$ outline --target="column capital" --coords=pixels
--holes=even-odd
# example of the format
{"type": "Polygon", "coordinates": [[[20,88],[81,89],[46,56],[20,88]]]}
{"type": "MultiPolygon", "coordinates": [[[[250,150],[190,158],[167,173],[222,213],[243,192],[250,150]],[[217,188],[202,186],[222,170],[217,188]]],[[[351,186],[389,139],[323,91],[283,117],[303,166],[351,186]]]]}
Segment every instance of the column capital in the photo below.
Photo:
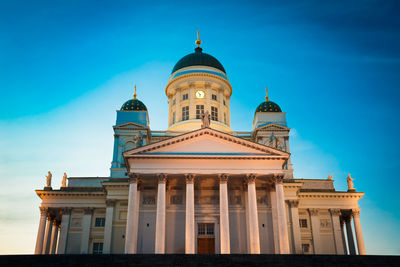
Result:
{"type": "Polygon", "coordinates": [[[167,174],[163,173],[159,173],[161,174],[157,174],[158,179],[158,183],[166,183],[167,181],[167,174]]]}
{"type": "Polygon", "coordinates": [[[219,174],[218,176],[220,180],[220,183],[227,183],[228,179],[229,179],[229,175],[225,173],[221,173],[223,174],[219,174]]]}
{"type": "Polygon", "coordinates": [[[94,210],[94,208],[93,208],[88,207],[84,209],[84,214],[87,215],[92,215],[94,210]]]}
{"type": "Polygon", "coordinates": [[[356,209],[352,209],[352,214],[350,214],[354,217],[359,217],[360,213],[360,209],[358,208],[356,209]]]}
{"type": "Polygon", "coordinates": [[[133,183],[137,183],[140,177],[139,174],[135,173],[130,173],[128,174],[129,178],[129,182],[130,184],[133,183]]]}
{"type": "Polygon", "coordinates": [[[61,209],[62,215],[70,215],[72,210],[73,209],[69,207],[65,207],[61,209]]]}
{"type": "Polygon", "coordinates": [[[309,211],[312,217],[313,216],[318,216],[319,210],[317,209],[309,209],[309,211]]]}
{"type": "Polygon", "coordinates": [[[284,179],[284,174],[280,173],[274,173],[273,176],[273,181],[277,184],[282,184],[284,179]]]}
{"type": "Polygon", "coordinates": [[[340,209],[329,209],[329,210],[331,214],[331,215],[336,216],[340,215],[340,209]]]}
{"type": "Polygon", "coordinates": [[[286,200],[287,203],[291,205],[290,206],[294,208],[298,208],[299,202],[299,200],[286,200]]]}
{"type": "Polygon", "coordinates": [[[196,174],[185,174],[186,183],[188,184],[192,184],[194,183],[195,175],[196,174]]]}
{"type": "Polygon", "coordinates": [[[46,215],[48,211],[48,208],[46,207],[39,207],[41,215],[46,215]]]}
{"type": "Polygon", "coordinates": [[[257,176],[258,175],[254,174],[250,173],[252,174],[247,174],[246,177],[246,183],[248,184],[255,183],[255,181],[257,176]]]}
{"type": "Polygon", "coordinates": [[[106,207],[114,207],[117,201],[116,199],[106,199],[105,204],[106,202],[106,207]]]}

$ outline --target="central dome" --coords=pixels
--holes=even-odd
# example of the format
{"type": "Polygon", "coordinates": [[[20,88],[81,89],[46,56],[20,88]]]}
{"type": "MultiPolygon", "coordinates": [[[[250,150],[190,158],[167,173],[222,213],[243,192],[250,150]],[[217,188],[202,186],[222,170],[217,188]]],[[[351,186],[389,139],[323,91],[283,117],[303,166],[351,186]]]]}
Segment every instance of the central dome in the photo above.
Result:
{"type": "Polygon", "coordinates": [[[195,66],[206,66],[215,68],[220,70],[226,74],[225,70],[221,63],[214,57],[206,53],[202,53],[202,48],[198,47],[196,49],[195,47],[195,52],[187,55],[182,58],[177,62],[172,71],[172,73],[176,72],[178,70],[186,67],[195,66]]]}

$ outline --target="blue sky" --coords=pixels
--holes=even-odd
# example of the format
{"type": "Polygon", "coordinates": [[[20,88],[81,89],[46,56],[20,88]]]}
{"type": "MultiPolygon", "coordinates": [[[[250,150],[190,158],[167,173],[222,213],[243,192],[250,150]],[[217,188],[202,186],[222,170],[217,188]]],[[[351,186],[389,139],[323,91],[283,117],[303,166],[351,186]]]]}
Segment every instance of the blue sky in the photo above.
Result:
{"type": "Polygon", "coordinates": [[[112,152],[112,126],[115,122],[115,112],[132,94],[134,83],[138,88],[138,96],[148,107],[152,130],[165,130],[167,125],[167,101],[164,90],[174,64],[183,56],[193,51],[196,32],[199,28],[204,51],[218,58],[224,66],[233,88],[231,103],[232,129],[250,131],[255,109],[264,99],[265,86],[269,88],[270,99],[281,106],[292,129],[291,146],[296,178],[325,178],[333,172],[337,190],[345,190],[347,173],[353,174],[356,189],[366,193],[361,202],[361,220],[368,254],[400,254],[400,215],[398,195],[399,128],[400,26],[398,1],[216,1],[153,2],[140,1],[2,1],[0,5],[0,146],[0,253],[33,253],[38,222],[40,201],[33,190],[44,186],[46,172],[52,169],[55,186],[59,186],[64,170],[71,176],[108,176],[112,152]]]}

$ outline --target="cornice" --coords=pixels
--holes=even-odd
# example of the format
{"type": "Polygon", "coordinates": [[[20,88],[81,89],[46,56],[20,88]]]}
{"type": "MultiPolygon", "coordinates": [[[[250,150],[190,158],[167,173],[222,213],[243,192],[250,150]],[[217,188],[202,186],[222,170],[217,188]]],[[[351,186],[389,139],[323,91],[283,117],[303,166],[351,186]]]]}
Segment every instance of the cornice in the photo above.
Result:
{"type": "Polygon", "coordinates": [[[168,87],[172,85],[174,83],[187,78],[196,77],[200,77],[198,76],[213,78],[222,82],[226,84],[230,90],[229,95],[230,96],[232,95],[232,91],[233,91],[232,87],[230,83],[227,79],[223,79],[223,78],[219,76],[214,74],[204,73],[199,73],[195,72],[197,73],[190,73],[181,75],[175,78],[174,78],[167,83],[165,90],[166,95],[167,95],[168,87]]]}
{"type": "Polygon", "coordinates": [[[323,199],[340,198],[344,199],[349,198],[361,199],[365,193],[361,192],[355,192],[351,193],[343,192],[299,192],[298,195],[299,199],[323,199]]]}
{"type": "Polygon", "coordinates": [[[93,197],[106,196],[106,192],[102,191],[73,191],[49,190],[35,190],[36,194],[42,199],[49,196],[54,197],[80,197],[84,196],[89,197],[93,197]]]}

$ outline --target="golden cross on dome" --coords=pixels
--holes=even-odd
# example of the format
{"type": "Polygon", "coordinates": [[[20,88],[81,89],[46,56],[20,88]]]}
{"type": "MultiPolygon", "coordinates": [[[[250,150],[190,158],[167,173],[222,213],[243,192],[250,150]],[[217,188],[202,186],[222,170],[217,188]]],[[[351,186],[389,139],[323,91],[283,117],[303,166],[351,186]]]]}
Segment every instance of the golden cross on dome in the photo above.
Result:
{"type": "Polygon", "coordinates": [[[265,90],[266,95],[265,99],[267,100],[265,101],[269,101],[268,92],[267,93],[268,89],[267,87],[265,90]]]}
{"type": "Polygon", "coordinates": [[[136,89],[136,85],[134,85],[134,96],[133,94],[134,99],[137,99],[136,89]]]}
{"type": "Polygon", "coordinates": [[[199,30],[197,30],[197,38],[196,42],[195,42],[198,47],[200,47],[201,41],[199,38],[199,30]]]}

